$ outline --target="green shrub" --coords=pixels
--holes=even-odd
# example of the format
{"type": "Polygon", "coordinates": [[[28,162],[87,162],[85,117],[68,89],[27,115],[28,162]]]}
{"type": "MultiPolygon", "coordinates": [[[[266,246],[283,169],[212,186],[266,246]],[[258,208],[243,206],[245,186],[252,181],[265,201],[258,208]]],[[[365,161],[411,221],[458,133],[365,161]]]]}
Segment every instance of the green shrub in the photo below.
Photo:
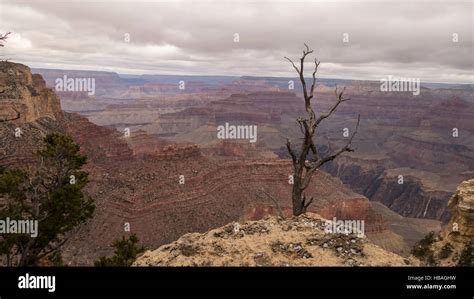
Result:
{"type": "Polygon", "coordinates": [[[435,233],[432,231],[421,240],[416,243],[411,252],[414,256],[427,263],[431,265],[435,264],[435,261],[433,252],[430,247],[431,247],[431,245],[434,241],[435,237],[435,233]]]}
{"type": "Polygon", "coordinates": [[[139,239],[134,233],[129,239],[125,239],[125,237],[121,237],[123,239],[114,241],[112,245],[115,249],[114,256],[110,257],[106,257],[104,256],[95,261],[94,265],[99,267],[110,266],[123,266],[127,267],[132,265],[135,260],[140,253],[144,252],[144,247],[138,245],[139,239]]]}

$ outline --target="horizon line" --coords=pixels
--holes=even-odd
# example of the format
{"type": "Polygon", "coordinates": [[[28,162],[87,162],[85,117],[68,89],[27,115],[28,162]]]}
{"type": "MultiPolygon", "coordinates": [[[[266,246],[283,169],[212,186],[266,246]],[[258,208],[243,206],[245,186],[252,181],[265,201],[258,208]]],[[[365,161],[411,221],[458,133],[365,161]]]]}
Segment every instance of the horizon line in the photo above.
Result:
{"type": "MultiPolygon", "coordinates": [[[[121,77],[122,76],[174,76],[203,77],[223,77],[240,78],[244,77],[265,78],[285,79],[292,78],[290,79],[298,78],[298,76],[291,77],[287,76],[263,75],[240,75],[204,74],[162,74],[158,73],[146,74],[147,73],[135,74],[125,73],[109,70],[76,69],[68,68],[57,68],[37,67],[33,67],[26,65],[32,69],[54,70],[71,71],[96,72],[109,73],[114,73],[121,77]]],[[[317,77],[317,79],[330,80],[360,81],[379,82],[380,79],[349,78],[333,77],[317,77]]],[[[420,79],[420,83],[442,84],[453,85],[474,85],[474,82],[453,82],[431,81],[424,81],[420,79]]],[[[382,79],[390,75],[386,75],[382,79]]],[[[310,79],[312,77],[304,77],[310,79]]],[[[20,63],[19,61],[14,63],[20,63]]],[[[393,77],[399,77],[398,75],[393,77]]]]}

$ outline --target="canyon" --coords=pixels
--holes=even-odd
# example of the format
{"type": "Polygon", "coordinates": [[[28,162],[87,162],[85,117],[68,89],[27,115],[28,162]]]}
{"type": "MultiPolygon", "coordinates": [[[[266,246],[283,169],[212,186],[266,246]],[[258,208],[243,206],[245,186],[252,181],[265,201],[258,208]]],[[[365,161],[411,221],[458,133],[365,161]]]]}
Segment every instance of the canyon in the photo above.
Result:
{"type": "MultiPolygon", "coordinates": [[[[91,265],[96,258],[113,252],[111,241],[134,232],[146,248],[153,249],[176,240],[187,233],[206,231],[236,221],[256,221],[276,214],[280,208],[287,217],[291,214],[291,185],[288,180],[293,168],[283,148],[285,136],[297,141],[299,132],[295,119],[302,111],[301,95],[289,90],[287,79],[208,77],[189,78],[184,91],[178,88],[179,77],[159,76],[140,76],[123,78],[113,73],[80,71],[38,70],[46,79],[34,74],[24,65],[0,61],[0,133],[2,137],[0,166],[14,168],[27,166],[46,133],[57,132],[70,134],[89,158],[85,169],[91,174],[86,192],[96,201],[94,218],[74,232],[61,252],[67,265],[91,265]],[[259,128],[257,143],[217,139],[217,127],[226,122],[255,125],[259,128]],[[95,77],[96,93],[92,98],[87,93],[55,92],[50,89],[55,78],[65,76],[72,77],[95,77]],[[20,138],[14,135],[18,127],[23,133],[20,138]],[[127,223],[131,232],[123,230],[127,223]],[[129,128],[130,135],[123,134],[129,128]]],[[[343,156],[315,176],[306,193],[316,198],[309,210],[327,219],[357,219],[365,221],[366,234],[371,243],[402,256],[407,256],[412,245],[430,231],[440,231],[443,223],[450,219],[447,202],[459,182],[472,175],[473,161],[472,116],[472,91],[461,89],[434,92],[422,88],[420,98],[378,93],[370,83],[345,82],[352,100],[321,128],[321,152],[332,150],[344,141],[343,128],[352,128],[358,113],[362,116],[361,131],[355,144],[356,152],[343,156]],[[458,128],[462,138],[452,139],[452,127],[458,128]],[[397,183],[399,174],[404,176],[403,186],[397,183]]],[[[334,80],[326,80],[318,88],[318,111],[327,109],[334,98],[334,80]]]]}
{"type": "MultiPolygon", "coordinates": [[[[457,85],[426,83],[421,82],[419,94],[392,92],[383,92],[379,82],[350,80],[327,79],[321,78],[316,88],[315,109],[320,113],[327,111],[335,100],[334,91],[337,85],[345,85],[345,93],[351,100],[342,105],[335,114],[318,128],[318,142],[320,152],[329,152],[344,143],[343,130],[353,130],[357,116],[361,114],[361,125],[354,144],[357,149],[324,166],[324,171],[339,178],[354,190],[375,202],[379,202],[403,216],[439,220],[445,223],[451,218],[446,203],[459,183],[472,177],[474,173],[474,97],[472,84],[457,85]]],[[[296,78],[247,77],[152,76],[147,75],[122,78],[114,73],[108,73],[107,80],[102,87],[107,95],[79,101],[73,93],[60,96],[66,110],[80,113],[95,124],[112,127],[118,130],[144,131],[151,135],[173,142],[198,144],[204,156],[221,159],[289,159],[285,146],[286,138],[298,145],[300,130],[295,119],[304,114],[301,95],[297,86],[289,90],[289,82],[298,82],[296,78]],[[227,122],[239,125],[252,125],[258,127],[258,141],[253,144],[239,140],[224,140],[216,138],[218,128],[227,122]],[[181,80],[186,82],[186,89],[180,90],[178,84],[181,80]]],[[[38,70],[52,86],[54,78],[62,73],[50,70],[38,70]]],[[[68,76],[74,76],[74,71],[67,71],[68,76]]],[[[86,74],[80,71],[77,76],[86,74]]]]}

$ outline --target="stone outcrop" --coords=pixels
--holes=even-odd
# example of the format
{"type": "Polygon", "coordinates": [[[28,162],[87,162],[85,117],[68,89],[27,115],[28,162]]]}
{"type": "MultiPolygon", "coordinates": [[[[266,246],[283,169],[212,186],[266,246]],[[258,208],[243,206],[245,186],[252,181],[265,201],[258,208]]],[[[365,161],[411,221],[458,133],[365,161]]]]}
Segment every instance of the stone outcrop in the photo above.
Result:
{"type": "Polygon", "coordinates": [[[0,61],[0,122],[31,122],[39,119],[43,117],[47,117],[54,118],[56,114],[61,111],[60,102],[58,98],[51,89],[47,88],[45,82],[40,75],[32,75],[30,68],[24,65],[4,61],[0,61]]]}
{"type": "Polygon", "coordinates": [[[447,227],[451,229],[447,236],[455,242],[465,243],[474,241],[474,179],[465,181],[459,185],[454,195],[450,199],[448,205],[452,215],[451,220],[447,227]]]}
{"type": "Polygon", "coordinates": [[[442,232],[438,234],[433,238],[433,242],[426,251],[426,255],[431,254],[432,256],[431,263],[443,266],[463,265],[464,266],[474,266],[474,178],[461,183],[456,190],[450,199],[448,205],[452,215],[451,219],[442,232]]]}
{"type": "Polygon", "coordinates": [[[270,217],[258,221],[234,222],[213,230],[203,233],[191,233],[183,236],[176,241],[162,246],[155,250],[146,252],[135,261],[134,266],[400,266],[416,264],[416,260],[405,259],[393,253],[388,252],[375,245],[364,237],[360,238],[352,234],[329,233],[325,231],[326,220],[316,214],[308,213],[297,217],[286,219],[270,217]]]}
{"type": "Polygon", "coordinates": [[[47,132],[60,131],[64,128],[58,123],[62,116],[59,98],[55,94],[51,89],[47,88],[44,81],[40,75],[32,75],[30,68],[21,64],[4,61],[0,61],[0,166],[25,167],[32,162],[33,156],[46,133],[47,132]]]}

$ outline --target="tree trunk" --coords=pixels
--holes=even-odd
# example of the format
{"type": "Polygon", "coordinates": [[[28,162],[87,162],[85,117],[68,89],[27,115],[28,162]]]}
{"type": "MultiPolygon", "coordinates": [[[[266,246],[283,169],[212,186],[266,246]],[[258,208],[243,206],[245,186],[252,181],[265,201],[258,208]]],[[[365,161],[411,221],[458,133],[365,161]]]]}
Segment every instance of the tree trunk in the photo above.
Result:
{"type": "Polygon", "coordinates": [[[294,216],[298,216],[304,213],[305,213],[305,209],[303,205],[301,195],[299,195],[297,194],[302,192],[296,192],[292,194],[293,210],[293,214],[294,216]]]}
{"type": "Polygon", "coordinates": [[[298,216],[304,213],[305,213],[305,208],[304,206],[302,194],[303,190],[301,189],[300,182],[302,180],[294,180],[294,183],[292,193],[292,198],[293,214],[294,216],[298,216]]]}

